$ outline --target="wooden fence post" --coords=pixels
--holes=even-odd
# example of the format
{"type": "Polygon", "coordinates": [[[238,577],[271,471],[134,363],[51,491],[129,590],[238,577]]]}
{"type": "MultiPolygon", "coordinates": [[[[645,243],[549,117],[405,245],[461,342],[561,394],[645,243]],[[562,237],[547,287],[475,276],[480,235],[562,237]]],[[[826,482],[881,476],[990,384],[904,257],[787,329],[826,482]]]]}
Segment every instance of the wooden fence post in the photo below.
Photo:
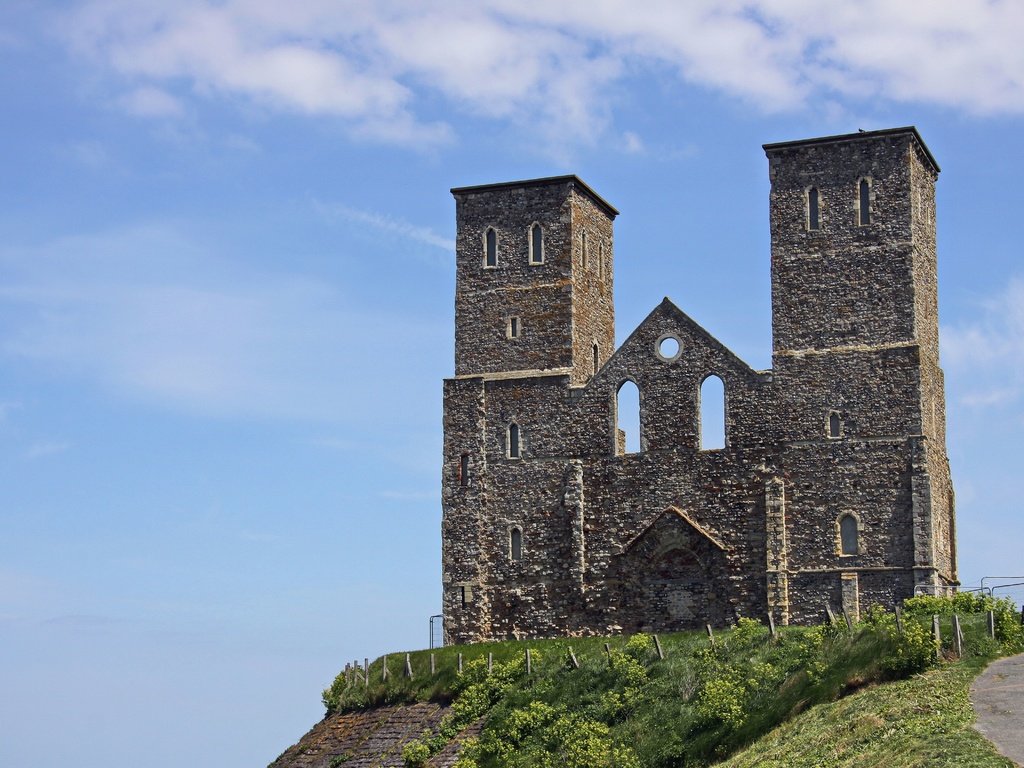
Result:
{"type": "Polygon", "coordinates": [[[664,660],[665,656],[659,639],[657,635],[652,635],[655,646],[656,652],[658,656],[659,660],[664,660]]]}
{"type": "Polygon", "coordinates": [[[715,645],[715,640],[711,624],[705,624],[706,631],[710,641],[711,646],[714,647],[715,645]]]}
{"type": "Polygon", "coordinates": [[[386,682],[389,676],[389,672],[387,664],[387,655],[385,654],[382,658],[382,681],[386,682]]]}
{"type": "Polygon", "coordinates": [[[569,659],[574,669],[578,669],[580,665],[571,647],[571,645],[568,650],[569,659]]]}
{"type": "Polygon", "coordinates": [[[767,614],[768,624],[769,626],[771,639],[773,640],[777,639],[777,631],[776,626],[773,614],[770,610],[767,614]]]}
{"type": "Polygon", "coordinates": [[[987,611],[987,623],[988,633],[991,638],[995,640],[995,620],[994,611],[987,611]]]}
{"type": "Polygon", "coordinates": [[[935,642],[937,655],[941,653],[941,637],[940,620],[938,614],[933,614],[932,621],[932,627],[933,637],[935,642]]]}
{"type": "Polygon", "coordinates": [[[368,687],[369,681],[369,672],[370,666],[369,659],[364,657],[364,687],[368,687]]]}
{"type": "Polygon", "coordinates": [[[525,652],[526,675],[530,676],[532,672],[532,662],[531,651],[528,647],[525,652]]]}
{"type": "Polygon", "coordinates": [[[904,632],[902,613],[900,606],[896,605],[894,610],[895,616],[896,625],[898,633],[902,636],[904,632]]]}
{"type": "Polygon", "coordinates": [[[488,652],[487,663],[487,671],[489,675],[492,672],[493,664],[493,652],[488,652]]]}
{"type": "Polygon", "coordinates": [[[412,679],[414,677],[410,654],[406,652],[405,656],[404,675],[408,678],[412,679]]]}
{"type": "Polygon", "coordinates": [[[463,673],[463,655],[461,652],[457,654],[458,673],[461,674],[463,673]]]}
{"type": "Polygon", "coordinates": [[[611,654],[610,645],[607,641],[604,644],[604,650],[608,659],[609,666],[612,666],[612,658],[611,654]]]}
{"type": "Polygon", "coordinates": [[[825,609],[829,624],[836,624],[836,618],[832,608],[830,604],[826,604],[825,609]]]}

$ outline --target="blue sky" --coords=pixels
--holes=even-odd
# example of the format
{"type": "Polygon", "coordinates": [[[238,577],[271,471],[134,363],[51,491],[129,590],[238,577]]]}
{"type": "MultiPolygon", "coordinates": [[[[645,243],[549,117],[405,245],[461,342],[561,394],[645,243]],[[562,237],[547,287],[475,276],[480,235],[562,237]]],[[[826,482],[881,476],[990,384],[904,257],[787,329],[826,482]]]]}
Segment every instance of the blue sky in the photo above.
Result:
{"type": "Polygon", "coordinates": [[[1018,3],[969,0],[893,3],[741,2],[410,2],[88,0],[47,4],[9,0],[0,9],[3,175],[0,191],[0,596],[0,764],[40,766],[265,765],[321,716],[319,692],[347,660],[427,644],[427,617],[439,609],[441,379],[452,372],[454,208],[449,187],[575,172],[623,212],[616,223],[616,298],[620,341],[666,294],[754,367],[770,367],[767,171],[761,143],[915,123],[942,167],[938,190],[942,348],[949,405],[949,447],[957,496],[961,578],[971,587],[983,576],[1024,573],[1018,477],[1024,427],[1024,217],[1020,215],[1024,120],[1024,10],[1018,3]]]}

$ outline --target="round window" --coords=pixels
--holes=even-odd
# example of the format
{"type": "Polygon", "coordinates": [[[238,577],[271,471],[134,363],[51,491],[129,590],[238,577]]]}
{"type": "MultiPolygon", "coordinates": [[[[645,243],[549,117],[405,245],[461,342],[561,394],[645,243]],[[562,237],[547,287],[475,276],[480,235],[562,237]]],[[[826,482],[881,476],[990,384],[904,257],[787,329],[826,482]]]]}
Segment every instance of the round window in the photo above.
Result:
{"type": "Polygon", "coordinates": [[[664,334],[656,341],[655,350],[658,357],[667,362],[675,361],[680,355],[682,351],[682,344],[678,337],[672,334],[664,334]]]}

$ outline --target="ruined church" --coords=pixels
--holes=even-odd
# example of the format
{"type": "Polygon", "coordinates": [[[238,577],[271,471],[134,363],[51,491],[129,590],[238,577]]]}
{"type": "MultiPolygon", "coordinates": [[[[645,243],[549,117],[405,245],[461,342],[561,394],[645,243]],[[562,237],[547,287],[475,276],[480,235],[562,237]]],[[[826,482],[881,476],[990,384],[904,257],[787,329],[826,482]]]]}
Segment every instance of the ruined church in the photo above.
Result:
{"type": "Polygon", "coordinates": [[[944,382],[939,363],[934,186],[940,169],[915,128],[906,127],[764,145],[770,178],[772,369],[753,370],[667,298],[615,349],[613,207],[575,175],[452,189],[457,212],[454,376],[444,382],[442,574],[445,641],[459,643],[499,639],[682,630],[771,615],[778,624],[820,622],[827,607],[854,615],[875,602],[888,606],[917,592],[942,593],[957,585],[953,492],[945,444],[944,382]],[[640,448],[628,452],[617,413],[622,386],[639,389],[640,448]],[[724,410],[724,443],[710,448],[701,441],[701,414],[713,386],[721,393],[713,406],[724,410]]]}

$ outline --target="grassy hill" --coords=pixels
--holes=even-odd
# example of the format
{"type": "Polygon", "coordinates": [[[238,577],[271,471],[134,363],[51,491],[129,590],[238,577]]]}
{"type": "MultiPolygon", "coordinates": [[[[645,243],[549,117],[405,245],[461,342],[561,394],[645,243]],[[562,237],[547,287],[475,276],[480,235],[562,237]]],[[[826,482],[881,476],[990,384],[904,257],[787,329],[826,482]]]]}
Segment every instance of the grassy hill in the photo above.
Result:
{"type": "MultiPolygon", "coordinates": [[[[347,712],[403,702],[430,701],[450,706],[438,725],[401,747],[406,766],[419,766],[461,741],[457,768],[524,767],[595,768],[602,765],[626,768],[712,765],[823,766],[1009,765],[968,727],[973,718],[965,693],[970,679],[990,658],[1024,648],[1024,633],[1011,606],[961,595],[955,601],[921,597],[907,603],[901,629],[893,614],[872,609],[859,624],[782,628],[774,639],[766,627],[747,619],[711,638],[704,632],[659,636],[661,655],[651,635],[481,644],[409,653],[412,678],[404,676],[405,653],[380,658],[370,666],[368,678],[343,672],[323,695],[329,712],[347,712]],[[964,633],[963,659],[952,661],[952,611],[959,611],[964,633]],[[944,642],[937,648],[930,634],[932,613],[941,613],[944,642]],[[988,637],[985,609],[997,610],[997,638],[988,637]],[[466,739],[463,729],[476,723],[480,736],[466,739]]],[[[330,764],[342,766],[347,756],[338,753],[330,764]]]]}

